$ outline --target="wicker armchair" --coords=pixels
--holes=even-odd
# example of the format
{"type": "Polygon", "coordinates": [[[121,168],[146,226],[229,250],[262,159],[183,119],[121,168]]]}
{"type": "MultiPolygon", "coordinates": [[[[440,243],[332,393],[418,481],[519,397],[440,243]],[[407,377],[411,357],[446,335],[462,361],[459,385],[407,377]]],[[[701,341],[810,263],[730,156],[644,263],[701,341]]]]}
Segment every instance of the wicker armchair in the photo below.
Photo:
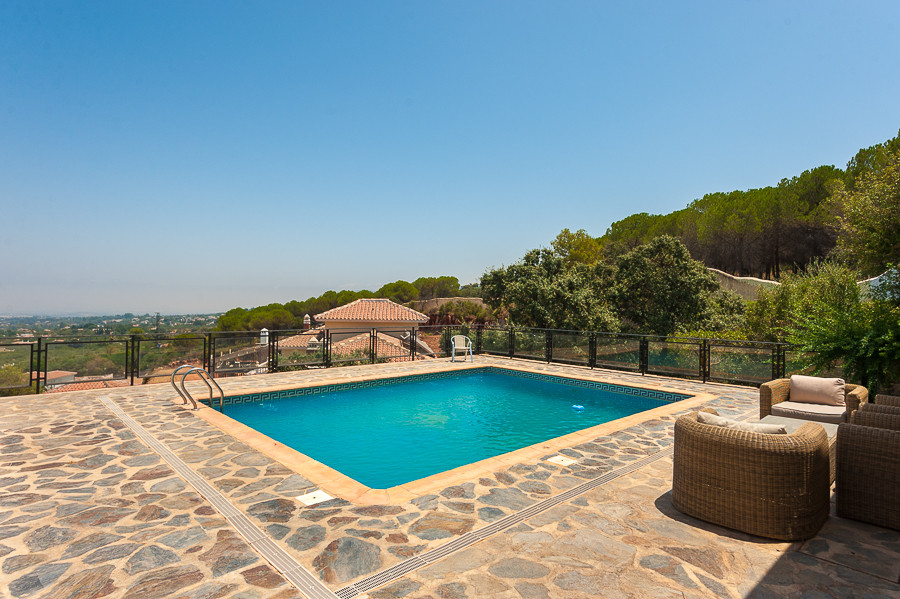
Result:
{"type": "Polygon", "coordinates": [[[900,486],[900,407],[893,412],[871,409],[878,407],[877,404],[853,415],[850,423],[841,424],[838,429],[837,440],[836,503],[837,515],[900,531],[900,503],[897,498],[897,490],[900,486]]]}
{"type": "Polygon", "coordinates": [[[900,406],[894,406],[886,404],[877,404],[867,403],[860,408],[859,412],[890,414],[900,414],[900,406]]]}
{"type": "Polygon", "coordinates": [[[672,498],[674,507],[684,513],[709,522],[763,537],[785,540],[800,540],[813,537],[829,516],[830,475],[828,438],[822,426],[812,422],[805,423],[793,434],[764,434],[733,430],[697,422],[697,411],[678,418],[675,425],[673,481],[672,498]]]}
{"type": "Polygon", "coordinates": [[[883,405],[896,407],[900,408],[900,396],[889,395],[885,394],[876,394],[875,405],[883,405]]]}
{"type": "MultiPolygon", "coordinates": [[[[764,383],[760,387],[760,419],[772,414],[772,405],[789,400],[790,392],[790,378],[785,379],[778,379],[764,383]]],[[[845,384],[845,399],[846,411],[844,421],[849,420],[849,416],[863,403],[868,402],[868,390],[863,386],[852,384],[845,384]]]]}

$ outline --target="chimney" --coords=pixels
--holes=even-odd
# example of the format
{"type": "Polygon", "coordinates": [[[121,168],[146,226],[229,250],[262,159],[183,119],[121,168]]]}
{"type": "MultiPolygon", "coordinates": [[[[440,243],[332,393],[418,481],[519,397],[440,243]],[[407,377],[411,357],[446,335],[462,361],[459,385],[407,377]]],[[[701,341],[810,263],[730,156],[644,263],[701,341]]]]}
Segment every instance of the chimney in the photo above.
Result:
{"type": "Polygon", "coordinates": [[[302,330],[305,331],[310,329],[311,327],[311,320],[309,315],[305,313],[303,320],[302,330]]]}

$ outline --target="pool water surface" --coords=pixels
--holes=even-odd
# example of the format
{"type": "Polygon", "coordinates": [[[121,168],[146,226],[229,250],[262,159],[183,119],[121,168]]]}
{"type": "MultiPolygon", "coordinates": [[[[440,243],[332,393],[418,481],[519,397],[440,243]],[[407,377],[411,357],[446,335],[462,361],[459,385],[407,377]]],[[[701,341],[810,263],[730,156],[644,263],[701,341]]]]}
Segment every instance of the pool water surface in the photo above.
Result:
{"type": "Polygon", "coordinates": [[[664,400],[641,397],[641,389],[618,393],[508,375],[491,369],[441,378],[288,398],[227,405],[226,415],[372,488],[388,488],[670,403],[664,400]]]}

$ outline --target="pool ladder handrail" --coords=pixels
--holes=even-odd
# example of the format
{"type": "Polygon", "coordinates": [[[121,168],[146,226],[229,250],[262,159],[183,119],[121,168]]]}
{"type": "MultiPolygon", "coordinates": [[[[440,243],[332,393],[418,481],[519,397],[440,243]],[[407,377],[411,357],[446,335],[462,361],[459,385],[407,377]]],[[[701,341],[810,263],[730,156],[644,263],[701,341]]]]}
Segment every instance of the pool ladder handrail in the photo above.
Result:
{"type": "Polygon", "coordinates": [[[209,390],[209,397],[210,407],[213,407],[213,385],[218,392],[220,401],[220,412],[224,413],[224,393],[221,387],[209,373],[203,368],[187,364],[178,367],[174,370],[170,381],[173,387],[183,400],[183,404],[187,404],[189,400],[193,406],[193,411],[199,407],[197,402],[186,388],[185,383],[186,377],[193,373],[198,374],[209,390]],[[180,390],[175,381],[176,374],[183,369],[188,369],[182,376],[180,382],[180,390]]]}

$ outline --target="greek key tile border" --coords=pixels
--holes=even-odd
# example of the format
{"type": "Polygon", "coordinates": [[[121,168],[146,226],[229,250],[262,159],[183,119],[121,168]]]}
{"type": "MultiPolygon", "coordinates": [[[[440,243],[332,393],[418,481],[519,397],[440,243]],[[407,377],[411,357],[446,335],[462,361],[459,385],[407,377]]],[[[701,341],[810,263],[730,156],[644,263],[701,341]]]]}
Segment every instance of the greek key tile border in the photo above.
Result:
{"type": "MultiPolygon", "coordinates": [[[[632,387],[622,385],[522,371],[488,366],[482,368],[454,371],[408,375],[399,377],[351,382],[230,396],[224,397],[224,406],[250,403],[265,402],[369,388],[398,385],[406,383],[457,377],[480,372],[489,371],[508,376],[627,395],[644,399],[652,399],[670,402],[675,402],[691,397],[691,395],[675,393],[646,388],[632,387]]],[[[209,400],[201,400],[202,403],[209,405],[209,400]]]]}
{"type": "MultiPolygon", "coordinates": [[[[224,406],[265,401],[269,401],[340,392],[351,390],[395,385],[412,382],[416,382],[462,376],[469,373],[492,369],[492,367],[486,367],[482,369],[430,373],[404,376],[325,385],[239,395],[225,397],[224,406]]],[[[202,402],[208,405],[210,401],[206,400],[202,402]]]]}
{"type": "Polygon", "coordinates": [[[669,402],[675,402],[692,397],[692,395],[669,392],[647,388],[627,386],[609,383],[564,377],[524,371],[501,369],[497,367],[496,371],[504,375],[565,385],[633,396],[642,398],[659,400],[669,402]]]}

